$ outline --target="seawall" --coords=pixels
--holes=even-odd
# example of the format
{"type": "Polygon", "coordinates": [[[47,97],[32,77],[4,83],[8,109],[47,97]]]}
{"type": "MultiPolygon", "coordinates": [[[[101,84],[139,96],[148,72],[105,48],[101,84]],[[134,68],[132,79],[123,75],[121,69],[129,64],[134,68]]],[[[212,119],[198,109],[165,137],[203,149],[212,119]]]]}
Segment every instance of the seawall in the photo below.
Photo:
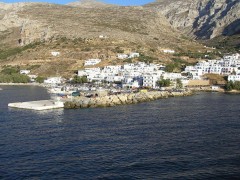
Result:
{"type": "Polygon", "coordinates": [[[135,93],[120,94],[116,95],[110,95],[101,97],[91,98],[81,97],[76,97],[70,100],[67,100],[64,104],[64,108],[69,109],[87,108],[102,107],[110,107],[120,105],[130,104],[134,104],[144,102],[151,101],[159,99],[172,97],[187,96],[192,95],[191,91],[176,92],[160,91],[152,91],[148,92],[144,92],[146,93],[141,92],[135,93]]]}

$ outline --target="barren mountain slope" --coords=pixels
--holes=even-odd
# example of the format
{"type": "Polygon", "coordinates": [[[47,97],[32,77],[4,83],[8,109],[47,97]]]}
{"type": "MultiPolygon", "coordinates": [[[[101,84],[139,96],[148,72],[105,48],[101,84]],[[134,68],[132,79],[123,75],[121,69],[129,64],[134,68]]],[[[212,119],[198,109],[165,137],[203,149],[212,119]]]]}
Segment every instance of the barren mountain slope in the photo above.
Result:
{"type": "Polygon", "coordinates": [[[109,4],[108,4],[94,0],[77,0],[79,1],[75,1],[67,4],[70,6],[73,6],[87,8],[103,8],[116,6],[117,5],[109,4]]]}
{"type": "Polygon", "coordinates": [[[16,4],[1,4],[0,9],[0,54],[1,66],[8,65],[19,65],[25,68],[34,65],[40,68],[35,69],[35,73],[40,74],[51,75],[57,72],[71,74],[73,70],[81,68],[84,61],[89,58],[101,58],[103,61],[102,65],[124,63],[116,59],[116,54],[121,52],[126,53],[137,51],[143,53],[146,58],[158,62],[171,62],[171,55],[164,54],[161,50],[163,48],[173,49],[178,52],[187,51],[197,52],[200,51],[204,53],[206,49],[201,45],[183,36],[180,31],[175,30],[161,13],[151,9],[146,9],[142,7],[123,7],[119,6],[95,8],[77,7],[43,3],[20,3],[16,4]],[[51,51],[58,51],[62,54],[58,57],[52,57],[51,51]],[[37,45],[36,42],[42,42],[37,45]]]}
{"type": "Polygon", "coordinates": [[[102,34],[115,39],[128,40],[126,41],[155,44],[158,38],[157,44],[164,44],[169,43],[170,46],[175,45],[177,41],[181,41],[181,35],[172,29],[165,17],[158,13],[146,10],[141,7],[122,7],[100,8],[86,8],[65,6],[49,4],[40,4],[34,3],[32,4],[27,4],[24,6],[20,6],[16,8],[5,10],[4,8],[1,14],[3,18],[0,21],[0,28],[1,32],[0,35],[7,33],[11,36],[15,32],[16,36],[14,36],[15,39],[8,38],[8,41],[18,42],[19,41],[22,45],[30,43],[37,40],[47,40],[51,38],[61,37],[74,38],[95,38],[102,34]],[[17,29],[16,33],[13,29],[17,29]]]}
{"type": "Polygon", "coordinates": [[[144,8],[157,10],[163,14],[168,19],[172,26],[178,29],[195,38],[203,39],[207,39],[215,37],[221,35],[231,35],[239,33],[240,29],[240,0],[157,0],[156,2],[146,5],[144,8]]]}

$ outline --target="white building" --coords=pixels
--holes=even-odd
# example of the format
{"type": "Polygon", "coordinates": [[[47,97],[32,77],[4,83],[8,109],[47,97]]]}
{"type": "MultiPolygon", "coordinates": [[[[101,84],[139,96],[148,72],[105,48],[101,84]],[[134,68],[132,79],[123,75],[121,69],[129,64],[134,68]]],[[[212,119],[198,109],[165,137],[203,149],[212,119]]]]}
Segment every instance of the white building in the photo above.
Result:
{"type": "Polygon", "coordinates": [[[140,54],[135,52],[133,52],[129,54],[128,58],[135,58],[140,56],[140,54]]]}
{"type": "Polygon", "coordinates": [[[99,35],[99,38],[102,39],[106,39],[109,38],[105,35],[99,35]]]}
{"type": "Polygon", "coordinates": [[[44,79],[44,83],[49,84],[60,84],[62,82],[62,78],[60,77],[51,77],[49,78],[45,80],[44,79]]]}
{"type": "Polygon", "coordinates": [[[78,72],[78,76],[87,76],[87,77],[90,82],[93,81],[103,81],[112,82],[121,81],[123,84],[123,86],[134,87],[138,87],[145,86],[155,88],[156,86],[156,82],[161,76],[164,72],[163,70],[159,70],[160,66],[161,65],[155,64],[147,64],[143,62],[138,62],[140,63],[132,63],[124,64],[123,66],[119,65],[115,66],[106,66],[103,68],[86,68],[83,70],[79,70],[78,72]],[[144,82],[144,78],[145,76],[145,80],[144,82]]]}
{"type": "Polygon", "coordinates": [[[84,66],[90,66],[98,64],[101,62],[101,59],[88,59],[87,61],[86,59],[84,66]]]}
{"type": "Polygon", "coordinates": [[[125,78],[123,76],[113,75],[109,75],[111,76],[108,76],[104,79],[108,82],[120,82],[125,78]]]}
{"type": "Polygon", "coordinates": [[[143,87],[147,87],[156,88],[156,83],[160,78],[158,75],[154,74],[144,74],[143,77],[143,87]]]}
{"type": "Polygon", "coordinates": [[[30,70],[20,70],[20,74],[25,74],[26,75],[30,73],[30,70]]]}
{"type": "Polygon", "coordinates": [[[172,81],[178,79],[182,79],[183,78],[181,74],[182,73],[168,73],[166,72],[162,74],[163,79],[168,79],[172,81]]]}
{"type": "Polygon", "coordinates": [[[228,81],[234,81],[232,82],[239,81],[240,81],[240,75],[229,75],[228,77],[228,81]]]}
{"type": "Polygon", "coordinates": [[[51,52],[51,55],[54,56],[59,56],[60,54],[60,52],[53,52],[55,51],[51,52]]]}
{"type": "Polygon", "coordinates": [[[175,50],[167,49],[166,49],[161,50],[165,53],[170,53],[171,54],[175,53],[175,50]]]}
{"type": "Polygon", "coordinates": [[[185,72],[192,73],[192,74],[197,73],[198,73],[200,77],[202,73],[202,75],[212,73],[210,74],[228,75],[232,74],[233,72],[238,73],[238,70],[240,66],[240,55],[238,54],[233,54],[235,55],[224,56],[224,58],[219,60],[212,60],[204,61],[200,61],[194,66],[188,66],[185,68],[185,72]]]}
{"type": "Polygon", "coordinates": [[[117,54],[117,58],[120,59],[124,59],[128,58],[128,55],[126,54],[117,54]]]}

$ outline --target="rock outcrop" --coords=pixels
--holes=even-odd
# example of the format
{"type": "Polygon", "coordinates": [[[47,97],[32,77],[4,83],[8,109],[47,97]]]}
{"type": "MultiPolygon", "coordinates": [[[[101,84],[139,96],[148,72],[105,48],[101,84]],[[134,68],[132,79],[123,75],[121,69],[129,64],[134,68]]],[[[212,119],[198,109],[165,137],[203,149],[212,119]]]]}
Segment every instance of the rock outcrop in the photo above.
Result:
{"type": "Polygon", "coordinates": [[[188,96],[192,94],[190,91],[177,92],[159,91],[149,91],[151,92],[141,93],[142,92],[136,93],[130,93],[126,94],[112,95],[100,97],[92,98],[81,97],[76,97],[72,100],[66,101],[64,105],[65,108],[68,109],[89,108],[98,107],[110,107],[120,105],[130,104],[134,104],[144,102],[151,101],[164,98],[173,97],[184,96],[188,96]]]}
{"type": "Polygon", "coordinates": [[[6,32],[8,32],[8,34],[15,34],[15,36],[10,36],[13,38],[8,38],[8,40],[13,42],[16,44],[24,45],[29,44],[35,41],[43,41],[48,39],[52,37],[54,33],[53,33],[51,29],[46,22],[37,20],[30,17],[32,15],[23,15],[21,12],[28,8],[32,6],[37,6],[40,4],[38,3],[20,3],[8,4],[0,3],[0,34],[6,32]]]}
{"type": "Polygon", "coordinates": [[[170,0],[157,0],[156,2],[148,4],[144,7],[149,8],[159,11],[167,18],[174,28],[178,29],[193,37],[201,39],[206,39],[213,38],[220,35],[231,35],[237,33],[239,33],[240,29],[239,17],[240,17],[240,0],[170,0]]]}

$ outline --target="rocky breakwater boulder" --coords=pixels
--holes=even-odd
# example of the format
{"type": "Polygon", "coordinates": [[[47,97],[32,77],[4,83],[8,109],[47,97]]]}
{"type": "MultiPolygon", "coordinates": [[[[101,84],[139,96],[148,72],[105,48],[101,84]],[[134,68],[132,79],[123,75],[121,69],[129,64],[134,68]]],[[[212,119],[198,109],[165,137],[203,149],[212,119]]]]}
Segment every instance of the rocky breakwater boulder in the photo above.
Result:
{"type": "Polygon", "coordinates": [[[171,97],[186,96],[191,95],[190,91],[175,92],[161,91],[149,91],[151,92],[147,92],[141,93],[142,92],[135,93],[131,93],[115,95],[112,95],[100,97],[91,98],[81,97],[77,97],[72,99],[65,102],[64,107],[67,109],[88,108],[101,107],[109,107],[121,105],[130,104],[134,104],[138,103],[151,101],[159,99],[171,97]]]}

